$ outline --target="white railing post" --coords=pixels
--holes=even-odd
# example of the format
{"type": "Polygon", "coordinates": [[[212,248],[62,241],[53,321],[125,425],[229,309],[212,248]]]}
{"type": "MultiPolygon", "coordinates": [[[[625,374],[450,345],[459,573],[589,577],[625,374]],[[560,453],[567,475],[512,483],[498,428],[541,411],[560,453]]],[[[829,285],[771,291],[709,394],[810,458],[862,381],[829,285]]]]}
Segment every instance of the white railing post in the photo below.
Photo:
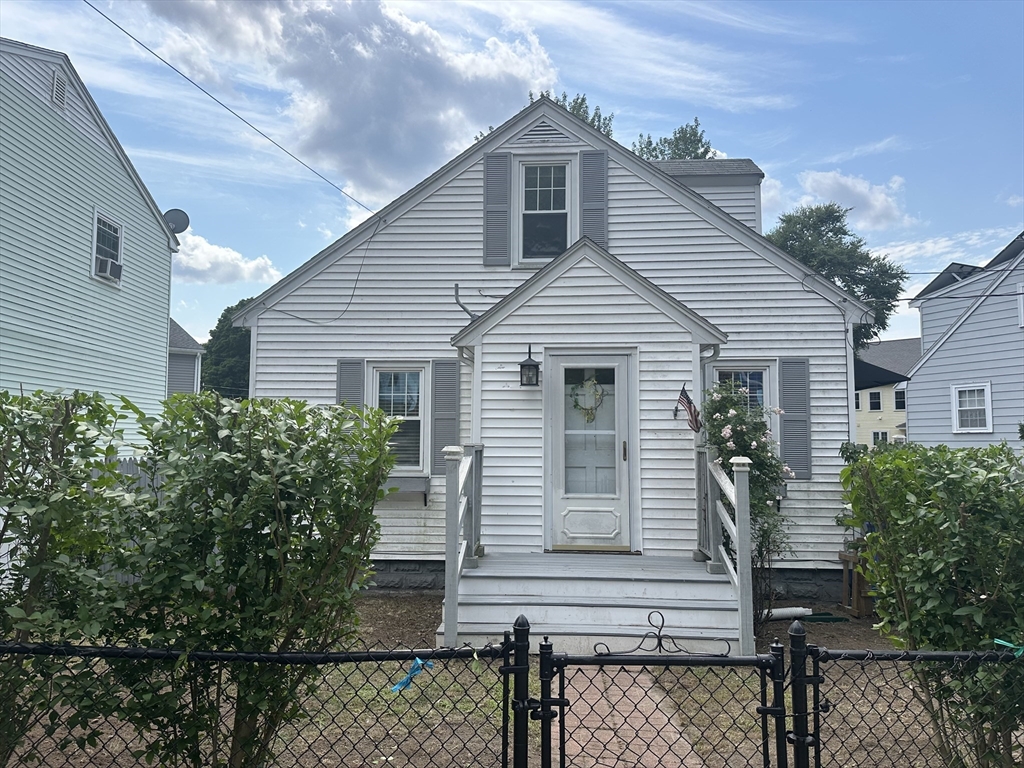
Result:
{"type": "Polygon", "coordinates": [[[458,597],[460,572],[459,565],[460,533],[459,517],[460,501],[459,474],[464,452],[460,446],[448,446],[443,449],[446,462],[446,511],[445,582],[444,619],[444,646],[455,647],[458,642],[458,597]]]}
{"type": "Polygon", "coordinates": [[[483,444],[472,444],[465,447],[472,454],[472,466],[470,474],[471,487],[468,491],[470,502],[470,512],[466,521],[465,538],[467,542],[466,567],[477,567],[479,557],[483,555],[483,549],[480,543],[481,531],[482,491],[482,464],[483,444]]]}
{"type": "Polygon", "coordinates": [[[741,656],[755,655],[753,602],[752,547],[751,534],[749,478],[751,459],[744,457],[736,457],[731,460],[733,470],[736,494],[735,521],[737,532],[736,548],[739,601],[739,652],[741,656]]]}
{"type": "Polygon", "coordinates": [[[708,534],[710,559],[705,563],[706,571],[710,574],[721,574],[726,573],[726,567],[722,561],[721,550],[723,543],[722,526],[716,508],[716,503],[720,498],[722,490],[717,480],[711,470],[711,464],[718,459],[716,452],[709,448],[706,455],[705,470],[705,484],[707,491],[707,522],[709,526],[708,534]]]}

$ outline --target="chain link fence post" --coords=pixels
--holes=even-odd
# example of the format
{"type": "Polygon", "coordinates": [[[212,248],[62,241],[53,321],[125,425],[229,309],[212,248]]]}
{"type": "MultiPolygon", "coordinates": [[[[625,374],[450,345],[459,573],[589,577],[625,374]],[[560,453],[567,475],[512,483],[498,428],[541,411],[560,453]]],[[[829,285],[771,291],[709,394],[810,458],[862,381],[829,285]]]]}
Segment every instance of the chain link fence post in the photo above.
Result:
{"type": "Polygon", "coordinates": [[[793,712],[793,731],[786,735],[793,745],[794,761],[794,768],[809,768],[809,747],[813,739],[808,732],[807,672],[806,666],[807,658],[806,631],[799,621],[794,621],[788,631],[790,643],[790,676],[793,712]]]}
{"type": "Polygon", "coordinates": [[[771,677],[773,684],[773,701],[772,706],[775,729],[776,759],[778,768],[788,768],[787,725],[786,718],[785,695],[786,670],[785,665],[784,647],[777,638],[769,645],[769,650],[773,658],[773,666],[771,672],[771,677]]]}
{"type": "Polygon", "coordinates": [[[513,676],[513,768],[527,768],[529,747],[528,738],[528,731],[530,715],[529,688],[529,673],[530,623],[524,615],[520,615],[513,624],[513,649],[514,653],[512,670],[513,676]]]}

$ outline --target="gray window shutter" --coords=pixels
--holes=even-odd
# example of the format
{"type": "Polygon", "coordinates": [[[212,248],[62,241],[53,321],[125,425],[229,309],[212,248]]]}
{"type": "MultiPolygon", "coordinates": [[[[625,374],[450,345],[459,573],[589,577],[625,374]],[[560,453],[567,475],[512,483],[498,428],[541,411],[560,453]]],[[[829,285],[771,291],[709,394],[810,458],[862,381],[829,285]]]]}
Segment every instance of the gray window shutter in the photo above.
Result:
{"type": "Polygon", "coordinates": [[[364,403],[365,362],[361,359],[339,359],[337,363],[337,378],[336,403],[346,403],[351,407],[362,407],[364,403]]]}
{"type": "Polygon", "coordinates": [[[459,361],[454,359],[432,360],[431,416],[432,422],[431,441],[432,445],[431,456],[431,475],[442,475],[446,473],[445,459],[443,451],[444,447],[459,444],[459,361]]]}
{"type": "Polygon", "coordinates": [[[795,479],[802,480],[811,479],[810,403],[809,358],[786,358],[779,361],[780,397],[780,405],[784,413],[780,415],[780,447],[782,460],[795,474],[795,479]]]}
{"type": "Polygon", "coordinates": [[[580,153],[581,165],[581,234],[588,237],[601,247],[607,247],[607,202],[608,196],[607,151],[584,151],[580,153]]]}
{"type": "Polygon", "coordinates": [[[489,153],[484,156],[484,228],[483,261],[484,266],[511,266],[511,181],[512,159],[510,153],[489,153]]]}

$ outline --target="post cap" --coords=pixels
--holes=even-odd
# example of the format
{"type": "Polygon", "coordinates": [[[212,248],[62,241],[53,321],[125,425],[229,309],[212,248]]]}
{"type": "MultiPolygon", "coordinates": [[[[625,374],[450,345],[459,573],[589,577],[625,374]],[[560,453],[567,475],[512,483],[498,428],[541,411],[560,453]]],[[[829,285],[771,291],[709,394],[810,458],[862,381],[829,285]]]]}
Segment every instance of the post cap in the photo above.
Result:
{"type": "Polygon", "coordinates": [[[442,449],[446,459],[450,459],[461,458],[464,454],[464,449],[460,446],[447,446],[442,449]]]}
{"type": "Polygon", "coordinates": [[[799,620],[795,620],[790,626],[788,632],[790,636],[797,635],[806,635],[806,630],[802,624],[799,620]]]}
{"type": "Polygon", "coordinates": [[[729,462],[736,468],[747,469],[752,462],[751,458],[745,457],[733,457],[729,462]]]}

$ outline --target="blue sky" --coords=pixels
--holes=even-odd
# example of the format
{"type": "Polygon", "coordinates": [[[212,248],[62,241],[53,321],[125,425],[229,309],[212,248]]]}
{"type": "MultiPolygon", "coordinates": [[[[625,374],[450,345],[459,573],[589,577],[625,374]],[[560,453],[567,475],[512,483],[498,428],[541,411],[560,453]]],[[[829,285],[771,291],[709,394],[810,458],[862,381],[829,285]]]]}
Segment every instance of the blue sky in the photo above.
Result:
{"type": "MultiPolygon", "coordinates": [[[[713,146],[727,157],[751,157],[767,174],[762,190],[766,229],[794,205],[834,200],[851,208],[851,224],[875,252],[889,255],[913,272],[903,295],[913,295],[950,261],[985,263],[1024,226],[1024,2],[629,3],[356,2],[95,2],[100,9],[239,113],[365,204],[376,210],[430,174],[471,143],[477,131],[499,124],[526,105],[529,90],[581,92],[614,117],[614,138],[628,147],[641,131],[663,136],[697,115],[713,146]]],[[[78,0],[4,0],[0,15],[3,36],[67,53],[158,203],[187,210],[193,223],[174,262],[172,315],[198,339],[204,341],[225,306],[260,292],[339,237],[366,213],[244,125],[78,0]]],[[[903,309],[884,338],[918,335],[916,310],[903,309]]]]}

